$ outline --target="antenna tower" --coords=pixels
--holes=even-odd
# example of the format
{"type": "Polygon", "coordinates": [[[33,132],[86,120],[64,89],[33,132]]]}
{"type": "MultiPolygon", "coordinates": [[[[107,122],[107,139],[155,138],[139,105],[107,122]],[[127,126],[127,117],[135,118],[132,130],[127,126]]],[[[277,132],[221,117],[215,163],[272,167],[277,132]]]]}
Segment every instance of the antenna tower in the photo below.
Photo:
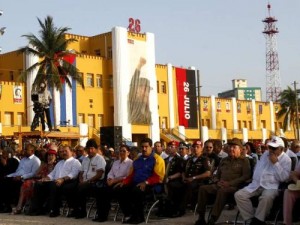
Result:
{"type": "Polygon", "coordinates": [[[277,33],[279,32],[277,26],[276,28],[276,23],[278,20],[274,17],[272,17],[270,12],[271,10],[271,5],[269,4],[267,5],[268,11],[268,17],[267,17],[262,21],[265,25],[263,33],[265,35],[266,41],[266,100],[269,101],[277,102],[279,99],[279,95],[281,91],[281,83],[279,67],[279,63],[277,47],[277,33]]]}

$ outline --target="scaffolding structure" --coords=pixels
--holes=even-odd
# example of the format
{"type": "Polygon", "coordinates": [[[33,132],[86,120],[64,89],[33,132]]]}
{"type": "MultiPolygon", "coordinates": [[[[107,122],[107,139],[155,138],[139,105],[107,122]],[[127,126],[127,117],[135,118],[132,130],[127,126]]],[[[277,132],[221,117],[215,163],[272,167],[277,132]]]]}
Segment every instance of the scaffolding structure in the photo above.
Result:
{"type": "Polygon", "coordinates": [[[267,5],[268,11],[268,15],[262,22],[265,24],[263,34],[265,35],[266,41],[266,100],[269,101],[277,102],[279,100],[279,96],[281,92],[281,81],[279,67],[279,61],[277,47],[277,35],[279,32],[277,26],[276,28],[276,23],[278,20],[274,17],[271,16],[271,5],[269,4],[267,5]]]}

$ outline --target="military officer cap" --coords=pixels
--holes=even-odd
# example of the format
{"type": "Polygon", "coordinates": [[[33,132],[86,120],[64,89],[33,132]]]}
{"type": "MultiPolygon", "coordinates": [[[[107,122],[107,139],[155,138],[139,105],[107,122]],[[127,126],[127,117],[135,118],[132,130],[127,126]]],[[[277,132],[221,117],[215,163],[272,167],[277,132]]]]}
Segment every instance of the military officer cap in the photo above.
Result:
{"type": "Polygon", "coordinates": [[[168,142],[167,146],[173,146],[178,147],[178,142],[174,141],[169,141],[171,142],[168,142]]]}
{"type": "Polygon", "coordinates": [[[187,148],[188,150],[189,146],[184,142],[180,142],[179,144],[179,148],[187,148]]]}

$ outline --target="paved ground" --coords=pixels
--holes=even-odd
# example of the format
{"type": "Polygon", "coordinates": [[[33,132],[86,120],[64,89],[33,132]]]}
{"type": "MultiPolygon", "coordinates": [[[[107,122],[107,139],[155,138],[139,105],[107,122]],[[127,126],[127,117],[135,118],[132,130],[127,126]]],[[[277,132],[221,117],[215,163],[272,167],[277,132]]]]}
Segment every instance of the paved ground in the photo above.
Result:
{"type": "MultiPolygon", "coordinates": [[[[91,224],[95,225],[101,223],[94,222],[90,219],[86,219],[86,218],[78,220],[73,218],[68,218],[64,216],[60,216],[56,218],[50,218],[46,216],[30,216],[20,215],[0,214],[0,225],[72,225],[80,225],[84,224],[88,225],[91,224]]],[[[175,225],[173,224],[182,225],[182,224],[189,225],[193,225],[197,218],[191,211],[184,216],[179,218],[165,219],[158,218],[152,217],[148,223],[152,225],[175,225]]],[[[220,219],[221,220],[232,220],[235,216],[236,210],[224,210],[220,219]]],[[[121,224],[120,219],[114,223],[113,218],[109,218],[109,221],[100,224],[106,225],[111,224],[121,224]]]]}

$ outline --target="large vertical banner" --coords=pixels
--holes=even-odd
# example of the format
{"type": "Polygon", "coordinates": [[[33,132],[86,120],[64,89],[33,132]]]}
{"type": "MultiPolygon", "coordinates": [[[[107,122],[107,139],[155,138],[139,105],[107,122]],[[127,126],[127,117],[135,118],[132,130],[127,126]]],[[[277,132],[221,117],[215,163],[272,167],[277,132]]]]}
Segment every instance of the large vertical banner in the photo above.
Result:
{"type": "Polygon", "coordinates": [[[197,115],[197,107],[196,84],[196,77],[195,70],[189,70],[180,68],[176,68],[176,79],[177,87],[178,107],[179,121],[179,125],[183,126],[187,128],[197,128],[198,126],[197,115]]]}
{"type": "Polygon", "coordinates": [[[128,97],[128,122],[132,124],[141,124],[147,125],[151,124],[151,114],[149,100],[150,90],[152,90],[150,83],[150,74],[148,68],[146,52],[146,43],[143,41],[128,39],[128,52],[130,61],[129,62],[129,75],[130,83],[128,97]]]}

